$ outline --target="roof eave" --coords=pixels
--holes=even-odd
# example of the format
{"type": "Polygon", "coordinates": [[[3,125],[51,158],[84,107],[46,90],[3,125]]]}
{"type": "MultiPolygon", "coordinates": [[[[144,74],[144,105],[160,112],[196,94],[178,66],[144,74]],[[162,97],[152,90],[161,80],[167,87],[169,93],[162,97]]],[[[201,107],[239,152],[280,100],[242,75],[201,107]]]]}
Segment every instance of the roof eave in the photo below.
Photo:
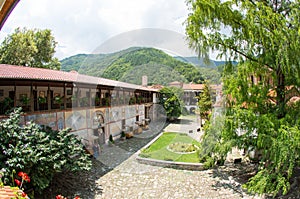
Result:
{"type": "Polygon", "coordinates": [[[5,0],[5,1],[2,6],[0,12],[0,30],[1,30],[3,26],[10,14],[18,3],[19,3],[20,0],[5,0]]]}

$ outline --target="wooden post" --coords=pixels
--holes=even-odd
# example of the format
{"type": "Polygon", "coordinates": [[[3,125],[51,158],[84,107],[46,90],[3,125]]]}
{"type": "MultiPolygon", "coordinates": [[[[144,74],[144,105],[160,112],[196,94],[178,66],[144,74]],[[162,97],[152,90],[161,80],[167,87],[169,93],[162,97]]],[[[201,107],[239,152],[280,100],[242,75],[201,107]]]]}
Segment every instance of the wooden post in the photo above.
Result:
{"type": "Polygon", "coordinates": [[[34,102],[33,87],[33,82],[31,82],[30,97],[30,111],[33,112],[34,110],[34,102]]]}
{"type": "Polygon", "coordinates": [[[50,84],[48,84],[47,97],[47,110],[51,110],[51,99],[52,101],[51,96],[50,93],[51,95],[50,88],[50,84]]]}
{"type": "Polygon", "coordinates": [[[67,109],[66,96],[67,96],[66,87],[66,83],[64,83],[64,91],[63,89],[64,94],[63,101],[64,109],[67,109]]]}

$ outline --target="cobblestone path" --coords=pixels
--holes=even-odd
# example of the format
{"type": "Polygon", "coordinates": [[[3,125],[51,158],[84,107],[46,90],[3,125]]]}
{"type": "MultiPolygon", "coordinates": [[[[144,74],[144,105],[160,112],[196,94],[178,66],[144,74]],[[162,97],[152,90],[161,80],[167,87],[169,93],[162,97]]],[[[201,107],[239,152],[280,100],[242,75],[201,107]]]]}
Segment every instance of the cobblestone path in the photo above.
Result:
{"type": "MultiPolygon", "coordinates": [[[[135,147],[140,147],[146,144],[148,138],[155,135],[148,136],[150,132],[144,132],[133,139],[118,142],[115,146],[105,148],[98,159],[106,165],[114,169],[98,179],[96,182],[98,187],[102,189],[102,193],[95,196],[96,199],[126,199],[124,198],[133,199],[201,199],[217,198],[219,199],[260,198],[262,197],[248,195],[241,189],[241,185],[230,176],[217,169],[212,170],[198,171],[177,170],[175,169],[152,166],[138,163],[135,159],[137,155],[135,147]]],[[[198,125],[192,124],[189,120],[185,120],[186,127],[182,126],[174,125],[175,129],[186,130],[190,130],[198,125]]],[[[192,129],[195,138],[200,135],[196,133],[196,129],[192,129]]],[[[169,126],[166,129],[171,132],[173,127],[169,126]]]]}
{"type": "Polygon", "coordinates": [[[152,198],[159,199],[194,199],[199,198],[203,199],[216,198],[220,199],[257,198],[261,198],[257,196],[249,196],[242,191],[240,184],[229,177],[225,177],[220,173],[215,170],[197,171],[178,170],[174,169],[157,167],[148,165],[140,164],[135,160],[136,153],[113,170],[102,177],[97,182],[100,187],[101,185],[102,194],[95,197],[98,199],[102,198],[109,199],[115,198],[116,199],[126,198],[131,199],[148,199],[152,198]]]}

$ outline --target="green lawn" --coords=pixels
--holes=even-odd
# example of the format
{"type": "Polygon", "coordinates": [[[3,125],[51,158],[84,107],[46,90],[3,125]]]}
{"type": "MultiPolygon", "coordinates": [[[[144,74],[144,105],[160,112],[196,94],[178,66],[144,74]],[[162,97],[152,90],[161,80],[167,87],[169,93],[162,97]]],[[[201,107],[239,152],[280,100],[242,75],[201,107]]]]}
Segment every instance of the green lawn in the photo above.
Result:
{"type": "Polygon", "coordinates": [[[167,151],[167,146],[172,143],[181,142],[187,143],[191,143],[195,145],[200,146],[200,143],[193,139],[189,136],[185,134],[177,133],[166,132],[161,136],[151,145],[147,148],[143,150],[142,151],[140,155],[142,157],[150,158],[154,159],[163,160],[173,161],[180,162],[184,162],[199,163],[199,157],[198,152],[190,154],[180,154],[172,152],[168,150],[167,151]]]}

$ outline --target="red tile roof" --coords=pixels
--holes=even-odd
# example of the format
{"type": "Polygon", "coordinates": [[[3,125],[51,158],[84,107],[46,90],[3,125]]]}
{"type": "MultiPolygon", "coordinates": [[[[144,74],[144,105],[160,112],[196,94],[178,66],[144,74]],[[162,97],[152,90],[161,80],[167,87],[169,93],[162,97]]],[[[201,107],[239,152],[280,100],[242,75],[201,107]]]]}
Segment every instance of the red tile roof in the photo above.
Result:
{"type": "Polygon", "coordinates": [[[203,90],[204,86],[204,84],[183,84],[183,90],[203,90]]]}
{"type": "Polygon", "coordinates": [[[138,85],[123,82],[101,78],[85,75],[83,75],[73,71],[72,72],[68,72],[38,68],[19,66],[10,65],[4,64],[0,64],[0,79],[15,79],[38,80],[59,81],[66,82],[70,82],[100,85],[119,87],[134,89],[153,91],[157,91],[157,89],[149,88],[138,85]]]}
{"type": "MultiPolygon", "coordinates": [[[[4,186],[2,187],[0,187],[0,199],[9,199],[16,198],[17,194],[20,195],[22,194],[22,192],[18,187],[14,187],[4,186]]],[[[28,198],[27,196],[24,198],[28,198]]]]}
{"type": "MultiPolygon", "coordinates": [[[[203,90],[204,88],[204,84],[195,84],[189,83],[191,84],[183,84],[183,90],[203,90]]],[[[218,90],[222,90],[222,85],[218,85],[212,84],[210,86],[211,89],[218,90]]]]}

